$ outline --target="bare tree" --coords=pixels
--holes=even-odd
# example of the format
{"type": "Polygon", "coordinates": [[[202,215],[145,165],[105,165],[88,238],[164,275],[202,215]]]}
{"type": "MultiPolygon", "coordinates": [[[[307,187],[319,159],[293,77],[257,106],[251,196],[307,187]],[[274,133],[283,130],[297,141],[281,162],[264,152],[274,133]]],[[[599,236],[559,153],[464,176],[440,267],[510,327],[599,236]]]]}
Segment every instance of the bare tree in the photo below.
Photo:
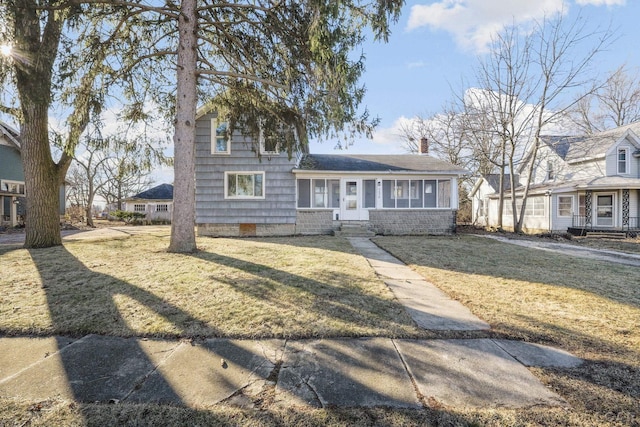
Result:
{"type": "MultiPolygon", "coordinates": [[[[511,182],[510,194],[513,217],[514,231],[521,232],[528,194],[542,141],[541,136],[544,129],[566,114],[582,97],[567,102],[566,97],[574,87],[589,87],[588,94],[597,89],[591,85],[587,75],[592,58],[607,46],[613,36],[610,30],[590,32],[581,16],[573,22],[565,22],[561,13],[536,24],[532,32],[521,34],[515,26],[507,27],[497,35],[492,44],[488,55],[478,68],[477,78],[486,99],[477,101],[478,105],[484,105],[490,118],[490,129],[500,140],[503,148],[511,182]],[[516,182],[515,172],[521,161],[526,158],[528,166],[522,183],[516,182]],[[516,192],[521,196],[521,206],[517,204],[516,192]],[[521,190],[516,190],[519,183],[523,184],[521,190]]],[[[498,215],[502,219],[501,208],[498,215]]],[[[501,181],[500,190],[504,188],[501,181]]]]}
{"type": "Polygon", "coordinates": [[[589,135],[612,128],[622,126],[640,120],[640,75],[637,69],[633,72],[629,70],[626,65],[622,65],[610,74],[606,80],[597,91],[582,96],[573,109],[569,111],[569,115],[582,133],[589,135]]]}

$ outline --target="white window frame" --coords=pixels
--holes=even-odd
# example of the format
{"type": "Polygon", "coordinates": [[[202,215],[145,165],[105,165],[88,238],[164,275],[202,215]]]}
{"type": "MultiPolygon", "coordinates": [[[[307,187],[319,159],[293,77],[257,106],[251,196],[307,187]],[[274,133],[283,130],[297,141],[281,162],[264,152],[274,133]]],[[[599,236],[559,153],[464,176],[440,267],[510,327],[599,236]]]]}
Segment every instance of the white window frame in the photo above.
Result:
{"type": "Polygon", "coordinates": [[[381,182],[389,181],[391,187],[390,200],[394,200],[394,206],[385,206],[381,203],[382,209],[451,209],[452,203],[452,197],[451,193],[452,179],[450,178],[417,179],[405,178],[399,178],[397,179],[382,179],[381,182]],[[422,207],[411,207],[411,200],[420,199],[415,193],[415,197],[411,194],[412,182],[423,182],[421,190],[423,192],[422,199],[422,207]],[[424,194],[430,194],[436,192],[435,202],[435,206],[425,206],[425,199],[424,194]],[[449,188],[449,194],[445,196],[440,196],[441,188],[441,183],[448,182],[449,188]],[[398,200],[406,200],[410,203],[408,207],[398,207],[398,200]],[[442,206],[441,201],[448,200],[448,206],[442,206]],[[407,182],[406,186],[399,186],[398,181],[403,182],[407,182]],[[434,181],[428,183],[426,181],[434,181]]]}
{"type": "Polygon", "coordinates": [[[228,122],[222,121],[218,121],[217,118],[211,118],[211,142],[211,155],[231,155],[231,137],[230,133],[225,136],[221,137],[217,135],[217,130],[220,125],[227,123],[227,133],[228,131],[228,122]],[[217,143],[219,139],[224,139],[226,142],[226,151],[218,150],[217,143]]]}
{"type": "Polygon", "coordinates": [[[260,129],[259,138],[259,146],[260,154],[267,155],[278,155],[279,153],[278,147],[276,145],[276,150],[272,151],[268,150],[266,150],[265,145],[265,139],[264,130],[261,125],[260,129]]]}
{"type": "Polygon", "coordinates": [[[23,181],[5,180],[1,180],[0,183],[0,191],[7,192],[18,195],[24,195],[26,194],[25,189],[25,184],[23,181]],[[17,191],[11,191],[11,186],[17,186],[17,191]]]}
{"type": "MultiPolygon", "coordinates": [[[[525,218],[537,218],[544,217],[545,203],[545,198],[541,196],[528,196],[524,214],[525,218]]],[[[503,216],[512,216],[513,214],[511,199],[506,197],[504,200],[504,207],[503,216]]],[[[519,214],[521,210],[522,204],[522,197],[516,197],[516,208],[519,214]]]]}
{"type": "Polygon", "coordinates": [[[146,213],[147,207],[147,205],[145,204],[138,203],[134,203],[133,207],[133,211],[135,212],[142,213],[146,213]],[[138,209],[142,206],[142,210],[138,209]]]}
{"type": "Polygon", "coordinates": [[[567,218],[572,217],[574,208],[574,196],[572,195],[558,195],[557,212],[557,216],[560,218],[567,218]],[[570,205],[569,214],[567,215],[562,215],[561,212],[561,208],[560,210],[561,203],[560,199],[568,199],[566,198],[570,199],[569,207],[570,205]]]}
{"type": "MultiPolygon", "coordinates": [[[[266,189],[266,175],[264,171],[225,171],[224,176],[224,199],[241,200],[261,200],[265,199],[266,189]],[[262,196],[248,195],[229,195],[228,191],[229,189],[229,177],[232,175],[248,175],[252,176],[252,180],[255,180],[256,175],[262,175],[262,196]]],[[[255,188],[255,181],[254,182],[254,190],[255,188]]],[[[237,183],[236,186],[237,189],[237,183]]]]}
{"type": "Polygon", "coordinates": [[[630,173],[629,170],[629,149],[630,148],[626,147],[624,148],[618,148],[616,152],[616,154],[617,174],[622,175],[626,175],[630,173]],[[620,153],[624,153],[624,162],[621,162],[620,157],[620,153]],[[624,171],[621,171],[621,167],[620,169],[621,164],[624,165],[624,171]]]}
{"type": "Polygon", "coordinates": [[[168,212],[168,204],[157,204],[155,210],[157,212],[168,212]]]}

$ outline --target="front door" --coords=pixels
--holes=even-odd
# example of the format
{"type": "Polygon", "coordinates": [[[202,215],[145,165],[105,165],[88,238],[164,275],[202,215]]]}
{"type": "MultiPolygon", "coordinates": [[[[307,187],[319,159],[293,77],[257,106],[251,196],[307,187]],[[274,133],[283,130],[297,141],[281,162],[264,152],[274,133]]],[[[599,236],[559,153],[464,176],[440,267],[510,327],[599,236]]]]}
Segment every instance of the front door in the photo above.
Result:
{"type": "Polygon", "coordinates": [[[342,190],[343,198],[341,206],[341,220],[349,221],[350,220],[359,220],[360,216],[361,206],[360,207],[361,180],[355,179],[342,179],[342,190]]]}
{"type": "Polygon", "coordinates": [[[614,194],[601,194],[596,196],[596,225],[602,227],[614,227],[614,194]]]}

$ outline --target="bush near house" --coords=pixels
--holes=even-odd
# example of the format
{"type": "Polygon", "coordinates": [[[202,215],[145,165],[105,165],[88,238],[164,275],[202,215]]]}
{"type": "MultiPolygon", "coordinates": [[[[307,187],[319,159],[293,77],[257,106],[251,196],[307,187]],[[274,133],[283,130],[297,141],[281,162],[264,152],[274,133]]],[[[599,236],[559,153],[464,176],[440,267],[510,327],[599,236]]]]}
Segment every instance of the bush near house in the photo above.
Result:
{"type": "Polygon", "coordinates": [[[146,216],[146,214],[138,212],[131,212],[118,210],[111,213],[110,215],[119,219],[123,221],[127,224],[133,224],[142,223],[146,216]]]}

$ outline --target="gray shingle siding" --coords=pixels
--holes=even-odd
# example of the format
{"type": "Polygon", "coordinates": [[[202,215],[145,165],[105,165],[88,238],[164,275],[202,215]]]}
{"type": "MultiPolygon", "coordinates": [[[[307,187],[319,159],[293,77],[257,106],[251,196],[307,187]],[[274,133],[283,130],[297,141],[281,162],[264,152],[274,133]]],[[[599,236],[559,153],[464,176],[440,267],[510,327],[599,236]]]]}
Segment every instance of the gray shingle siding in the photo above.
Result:
{"type": "Polygon", "coordinates": [[[211,119],[216,116],[208,113],[197,120],[196,127],[196,221],[197,225],[212,224],[294,224],[296,217],[295,194],[295,177],[292,172],[295,165],[295,159],[289,160],[286,153],[271,156],[263,155],[259,161],[250,140],[236,131],[232,137],[230,154],[211,155],[211,119]],[[225,172],[265,172],[264,199],[247,199],[241,200],[224,198],[224,180],[225,172]]]}

